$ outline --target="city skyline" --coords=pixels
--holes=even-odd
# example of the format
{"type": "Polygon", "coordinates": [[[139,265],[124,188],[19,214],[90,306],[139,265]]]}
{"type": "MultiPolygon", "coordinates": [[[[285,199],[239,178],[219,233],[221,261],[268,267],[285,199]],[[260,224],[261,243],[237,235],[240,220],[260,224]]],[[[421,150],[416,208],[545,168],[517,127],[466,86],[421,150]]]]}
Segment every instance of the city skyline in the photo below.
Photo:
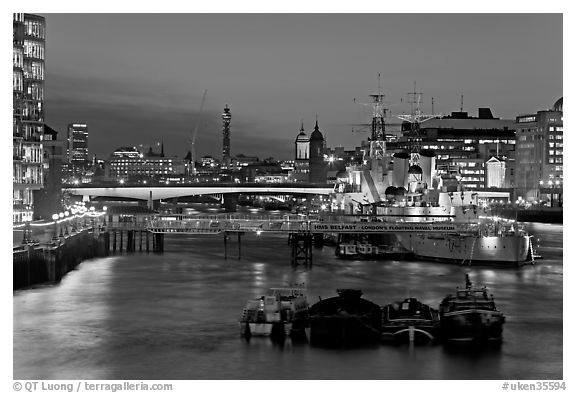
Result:
{"type": "Polygon", "coordinates": [[[210,155],[221,158],[222,144],[221,114],[226,103],[231,107],[231,154],[270,156],[280,159],[293,159],[294,143],[303,119],[306,133],[312,133],[316,116],[329,146],[343,146],[349,150],[368,137],[368,133],[352,133],[352,127],[370,121],[370,110],[358,103],[369,102],[368,95],[376,92],[380,73],[382,89],[393,115],[409,111],[405,96],[417,85],[417,90],[424,93],[422,110],[429,113],[434,96],[434,113],[459,111],[463,94],[463,110],[476,116],[478,107],[490,107],[496,117],[512,119],[518,115],[550,107],[562,94],[562,14],[164,14],[44,14],[49,31],[46,54],[46,123],[62,133],[70,122],[84,122],[90,127],[90,154],[107,157],[116,147],[126,145],[151,145],[163,139],[167,154],[184,157],[190,132],[195,127],[203,89],[209,90],[196,144],[197,156],[210,155]]]}

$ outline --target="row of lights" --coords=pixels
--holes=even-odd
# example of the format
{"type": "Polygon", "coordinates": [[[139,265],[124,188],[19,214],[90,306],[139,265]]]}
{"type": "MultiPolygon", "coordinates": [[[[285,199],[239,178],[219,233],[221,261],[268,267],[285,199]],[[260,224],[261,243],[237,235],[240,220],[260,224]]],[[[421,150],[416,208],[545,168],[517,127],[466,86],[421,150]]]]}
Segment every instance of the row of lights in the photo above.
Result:
{"type": "MultiPolygon", "coordinates": [[[[548,183],[549,186],[552,186],[554,184],[557,186],[560,185],[560,180],[557,180],[554,182],[551,180],[549,180],[548,183]]],[[[545,183],[543,182],[545,181],[541,180],[540,179],[539,183],[541,186],[545,183]]]]}
{"type": "MultiPolygon", "coordinates": [[[[93,206],[88,209],[80,203],[76,203],[74,207],[73,205],[70,209],[63,212],[55,213],[52,215],[52,219],[55,221],[66,218],[72,215],[80,214],[84,214],[89,211],[92,213],[95,211],[95,207],[93,206]]],[[[107,211],[107,206],[103,206],[103,211],[107,211]]]]}

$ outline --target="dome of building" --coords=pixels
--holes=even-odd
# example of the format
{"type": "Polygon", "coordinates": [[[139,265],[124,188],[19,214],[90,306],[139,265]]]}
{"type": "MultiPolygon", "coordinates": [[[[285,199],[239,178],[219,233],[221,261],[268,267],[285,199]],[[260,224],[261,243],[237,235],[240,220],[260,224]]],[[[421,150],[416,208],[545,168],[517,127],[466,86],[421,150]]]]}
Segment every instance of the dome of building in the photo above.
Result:
{"type": "Polygon", "coordinates": [[[555,103],[553,107],[553,110],[556,111],[563,111],[563,97],[560,97],[555,103]]]}
{"type": "Polygon", "coordinates": [[[420,166],[416,165],[411,165],[408,171],[408,174],[413,174],[422,175],[423,172],[420,166]]]}
{"type": "Polygon", "coordinates": [[[318,124],[317,120],[315,126],[313,133],[312,131],[310,138],[310,141],[323,141],[323,139],[324,139],[322,134],[319,130],[318,124]]]}
{"type": "Polygon", "coordinates": [[[302,124],[300,131],[296,139],[296,142],[309,142],[309,139],[305,132],[302,124]]]}

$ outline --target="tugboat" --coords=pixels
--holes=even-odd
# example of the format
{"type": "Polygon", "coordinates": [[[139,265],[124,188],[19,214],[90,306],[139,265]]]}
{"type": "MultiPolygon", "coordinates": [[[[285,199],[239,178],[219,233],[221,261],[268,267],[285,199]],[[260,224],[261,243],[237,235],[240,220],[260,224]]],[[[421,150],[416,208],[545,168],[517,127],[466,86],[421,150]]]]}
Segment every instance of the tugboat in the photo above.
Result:
{"type": "Polygon", "coordinates": [[[427,305],[422,303],[415,298],[411,297],[401,301],[384,306],[382,310],[382,339],[386,341],[389,340],[400,343],[406,342],[413,343],[430,343],[436,340],[438,334],[440,321],[438,311],[427,305]]]}
{"type": "Polygon", "coordinates": [[[466,289],[457,289],[456,295],[448,295],[442,301],[439,308],[440,318],[440,325],[443,338],[449,341],[488,341],[501,342],[503,326],[505,322],[505,316],[496,307],[493,295],[489,297],[485,286],[480,288],[473,287],[468,274],[466,274],[466,289]]]}
{"type": "Polygon", "coordinates": [[[297,285],[292,287],[271,288],[268,295],[247,302],[240,320],[240,329],[241,335],[246,337],[255,336],[271,336],[278,337],[303,335],[308,324],[308,304],[306,296],[306,287],[297,285]]]}
{"type": "Polygon", "coordinates": [[[310,342],[314,344],[340,346],[356,345],[376,343],[379,341],[381,332],[381,308],[377,304],[362,298],[362,291],[354,289],[337,289],[338,296],[321,300],[310,307],[310,342]]]}

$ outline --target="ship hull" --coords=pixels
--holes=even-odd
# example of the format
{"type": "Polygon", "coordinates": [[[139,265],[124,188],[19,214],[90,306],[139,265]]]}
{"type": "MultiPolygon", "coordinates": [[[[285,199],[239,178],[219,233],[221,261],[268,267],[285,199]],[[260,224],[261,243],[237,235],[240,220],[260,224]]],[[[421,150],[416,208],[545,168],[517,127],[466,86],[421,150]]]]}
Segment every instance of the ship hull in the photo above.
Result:
{"type": "Polygon", "coordinates": [[[502,340],[503,325],[505,320],[504,316],[499,311],[483,310],[464,310],[441,314],[440,325],[443,339],[449,341],[494,341],[498,342],[502,340]]]}
{"type": "Polygon", "coordinates": [[[440,235],[418,234],[399,234],[398,237],[403,246],[417,257],[427,259],[442,260],[460,263],[480,262],[486,264],[493,264],[517,266],[524,264],[527,260],[530,247],[530,238],[526,235],[502,236],[479,236],[450,234],[440,235]]]}
{"type": "Polygon", "coordinates": [[[345,346],[352,345],[360,345],[373,343],[377,343],[380,337],[380,331],[379,327],[374,325],[373,318],[360,316],[347,316],[334,315],[330,316],[316,316],[310,318],[310,340],[312,344],[331,345],[345,346]]]}
{"type": "Polygon", "coordinates": [[[408,343],[425,344],[433,342],[437,339],[439,330],[438,323],[431,322],[427,323],[412,323],[409,321],[405,321],[404,323],[400,322],[392,324],[383,325],[381,337],[382,341],[400,343],[408,343]]]}

